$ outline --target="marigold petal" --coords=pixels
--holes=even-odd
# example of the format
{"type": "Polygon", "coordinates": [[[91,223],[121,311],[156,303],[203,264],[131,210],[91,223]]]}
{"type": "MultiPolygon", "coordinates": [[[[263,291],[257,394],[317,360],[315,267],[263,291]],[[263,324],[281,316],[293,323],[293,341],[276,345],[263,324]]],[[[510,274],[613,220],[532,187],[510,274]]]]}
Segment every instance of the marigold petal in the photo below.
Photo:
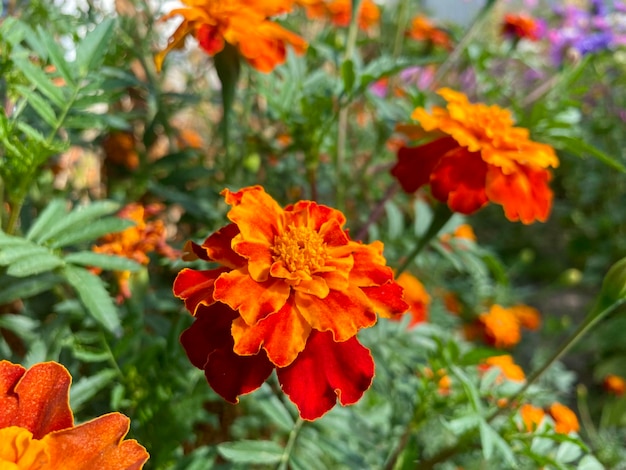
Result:
{"type": "Polygon", "coordinates": [[[426,144],[414,147],[402,147],[398,152],[398,160],[395,166],[391,170],[391,174],[397,178],[403,190],[408,193],[412,193],[416,191],[421,187],[429,183],[430,176],[433,170],[442,157],[449,151],[459,146],[458,144],[452,137],[442,137],[426,144]]]}
{"type": "Polygon", "coordinates": [[[331,333],[313,331],[309,337],[306,347],[289,367],[277,369],[277,375],[283,390],[296,405],[302,418],[306,420],[314,420],[322,416],[334,406],[338,397],[341,405],[349,405],[358,401],[370,386],[374,375],[374,362],[368,349],[362,346],[354,336],[344,342],[335,342],[331,333]]]}
{"type": "Polygon", "coordinates": [[[267,358],[265,351],[261,350],[258,354],[250,356],[240,356],[234,352],[234,340],[231,334],[231,327],[233,320],[239,317],[238,313],[224,304],[218,302],[209,307],[200,308],[193,324],[181,334],[180,340],[192,364],[198,368],[204,370],[207,381],[214,391],[231,403],[237,403],[239,395],[249,393],[259,388],[272,372],[274,366],[267,358]]]}
{"type": "Polygon", "coordinates": [[[173,292],[176,297],[183,299],[187,310],[194,316],[197,310],[200,305],[208,306],[215,302],[214,297],[215,281],[221,274],[227,272],[229,268],[221,268],[199,271],[188,268],[184,268],[179,273],[175,279],[173,286],[173,292]]]}
{"type": "Polygon", "coordinates": [[[238,354],[244,356],[258,354],[262,346],[265,350],[270,361],[278,367],[285,367],[292,363],[305,346],[312,328],[294,306],[293,300],[289,299],[282,309],[260,321],[255,326],[249,326],[240,317],[233,322],[231,332],[235,342],[234,351],[238,354]]]}
{"type": "Polygon", "coordinates": [[[246,265],[246,259],[235,252],[232,247],[232,239],[239,234],[239,229],[236,224],[232,223],[220,229],[208,237],[202,245],[205,249],[209,259],[222,265],[234,269],[246,265]]]}
{"type": "Polygon", "coordinates": [[[376,316],[373,306],[368,298],[360,288],[351,286],[344,291],[331,291],[326,298],[322,299],[315,296],[295,291],[295,305],[311,327],[320,331],[332,331],[335,341],[342,342],[356,335],[359,329],[370,327],[376,323],[376,316]]]}
{"type": "Polygon", "coordinates": [[[352,270],[350,272],[350,284],[358,286],[374,286],[383,284],[393,279],[393,272],[390,267],[385,266],[386,261],[382,254],[383,252],[383,245],[381,241],[376,241],[368,245],[352,242],[354,263],[352,270]]]}
{"type": "Polygon", "coordinates": [[[517,172],[506,175],[497,167],[490,166],[486,176],[486,193],[490,200],[503,206],[506,218],[512,221],[520,221],[525,224],[529,224],[538,220],[545,223],[549,215],[551,208],[553,194],[548,184],[551,178],[550,171],[543,169],[532,169],[527,167],[519,166],[517,172]]]}
{"type": "Polygon", "coordinates": [[[215,290],[213,297],[238,311],[245,322],[250,325],[254,325],[269,315],[280,310],[286,303],[291,291],[290,286],[281,279],[270,279],[264,282],[257,282],[251,278],[249,274],[242,270],[235,270],[221,274],[215,283],[215,290]]]}
{"type": "Polygon", "coordinates": [[[60,364],[53,362],[37,363],[27,370],[20,366],[16,366],[6,361],[0,361],[0,427],[17,426],[24,428],[30,431],[35,439],[41,439],[45,434],[61,429],[71,427],[73,423],[73,416],[69,404],[69,390],[71,382],[71,377],[68,371],[60,364]]]}
{"type": "Polygon", "coordinates": [[[11,426],[0,428],[0,467],[4,470],[46,470],[49,459],[46,445],[43,441],[37,440],[32,438],[32,433],[26,429],[16,426],[11,426]]]}
{"type": "Polygon", "coordinates": [[[183,46],[185,38],[193,31],[193,27],[185,19],[178,27],[170,38],[165,49],[157,53],[154,58],[154,61],[157,72],[160,72],[165,58],[170,51],[177,49],[183,46]]]}
{"type": "Polygon", "coordinates": [[[468,151],[464,148],[458,147],[445,155],[440,161],[431,175],[431,188],[433,196],[442,202],[446,203],[453,211],[468,215],[475,212],[487,204],[488,200],[485,189],[485,181],[487,173],[487,166],[478,153],[468,151]]]}
{"type": "Polygon", "coordinates": [[[43,440],[47,443],[50,456],[50,462],[46,469],[53,470],[91,470],[96,469],[119,470],[137,470],[142,468],[149,456],[145,448],[134,440],[122,440],[128,432],[130,425],[130,420],[125,416],[117,412],[104,415],[75,427],[54,432],[46,435],[43,440]]]}
{"type": "Polygon", "coordinates": [[[345,216],[339,211],[333,208],[310,201],[303,200],[287,207],[286,210],[290,217],[290,221],[298,224],[301,224],[317,232],[324,238],[324,242],[330,245],[339,245],[347,243],[348,239],[345,234],[342,228],[346,221],[345,216]],[[339,230],[340,234],[328,236],[326,239],[326,232],[339,230]],[[332,242],[336,237],[340,241],[332,242]]]}
{"type": "Polygon", "coordinates": [[[271,267],[274,261],[270,247],[264,240],[263,242],[242,240],[238,238],[233,243],[233,248],[236,253],[247,260],[247,267],[250,277],[256,281],[263,282],[267,280],[271,270],[271,267]]]}
{"type": "Polygon", "coordinates": [[[409,309],[409,305],[403,298],[403,288],[395,282],[389,281],[380,286],[362,287],[361,289],[372,303],[378,315],[384,318],[388,318],[405,313],[409,309]]]}

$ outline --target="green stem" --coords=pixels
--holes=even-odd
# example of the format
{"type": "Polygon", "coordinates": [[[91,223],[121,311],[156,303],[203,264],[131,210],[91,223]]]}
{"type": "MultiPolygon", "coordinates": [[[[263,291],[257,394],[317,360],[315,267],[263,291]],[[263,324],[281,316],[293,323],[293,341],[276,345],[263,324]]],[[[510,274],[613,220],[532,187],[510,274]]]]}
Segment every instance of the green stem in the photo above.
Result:
{"type": "Polygon", "coordinates": [[[446,204],[439,204],[433,216],[433,218],[426,232],[418,241],[414,248],[395,271],[396,278],[402,273],[432,239],[437,236],[442,227],[448,222],[453,213],[446,204]]]}
{"type": "Polygon", "coordinates": [[[360,228],[356,235],[354,239],[363,241],[367,235],[370,226],[374,223],[381,217],[384,212],[385,206],[388,201],[396,194],[399,189],[399,186],[397,182],[393,182],[389,187],[377,205],[371,213],[368,219],[364,225],[360,228]]]}
{"type": "Polygon", "coordinates": [[[295,423],[289,435],[288,441],[286,445],[280,460],[277,470],[287,470],[288,466],[289,459],[296,441],[299,433],[304,423],[303,419],[299,417],[295,423]]]}

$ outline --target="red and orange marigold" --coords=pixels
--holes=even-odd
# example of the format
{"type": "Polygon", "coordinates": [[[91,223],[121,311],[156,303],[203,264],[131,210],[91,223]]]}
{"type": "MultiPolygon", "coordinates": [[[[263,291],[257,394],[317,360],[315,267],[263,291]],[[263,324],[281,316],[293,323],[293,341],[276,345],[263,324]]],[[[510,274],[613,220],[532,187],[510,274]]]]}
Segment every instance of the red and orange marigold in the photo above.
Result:
{"type": "Polygon", "coordinates": [[[493,367],[498,367],[502,373],[498,378],[498,382],[502,382],[502,377],[512,381],[521,381],[525,380],[525,375],[523,369],[515,363],[512,356],[507,354],[508,355],[503,355],[488,357],[479,367],[480,370],[487,370],[493,367]]]}
{"type": "Polygon", "coordinates": [[[174,294],[184,300],[186,308],[196,317],[195,323],[180,338],[192,363],[205,371],[208,382],[226,401],[237,402],[238,396],[257,389],[275,368],[284,391],[297,406],[303,419],[317,419],[335,405],[337,397],[343,405],[355,403],[372,382],[374,366],[371,354],[355,339],[358,330],[374,325],[378,315],[389,317],[405,312],[409,307],[402,298],[402,288],[394,282],[392,270],[386,266],[380,241],[365,245],[351,240],[343,227],[346,219],[341,212],[311,201],[300,201],[283,209],[259,185],[234,192],[223,190],[225,201],[231,208],[227,215],[231,223],[209,236],[201,245],[191,242],[187,244],[185,259],[202,259],[222,266],[205,272],[187,268],[181,271],[174,282],[174,294]]]}
{"type": "Polygon", "coordinates": [[[618,396],[622,396],[626,391],[626,381],[623,377],[613,374],[609,374],[604,378],[603,382],[603,386],[606,391],[614,395],[618,396]]]}
{"type": "Polygon", "coordinates": [[[535,431],[539,427],[545,416],[544,410],[531,404],[525,404],[521,406],[519,412],[526,431],[530,432],[535,431]]]}
{"type": "Polygon", "coordinates": [[[532,17],[526,14],[518,14],[510,13],[505,15],[502,27],[502,34],[513,39],[526,39],[532,41],[537,41],[541,38],[542,30],[542,25],[532,17]]]}
{"type": "Polygon", "coordinates": [[[144,447],[133,440],[124,440],[130,425],[129,418],[119,413],[110,413],[76,426],[69,403],[70,374],[63,366],[55,362],[39,363],[26,370],[23,366],[0,360],[0,468],[19,470],[91,470],[95,469],[118,470],[140,470],[149,457],[144,447]]]}
{"type": "MultiPolygon", "coordinates": [[[[328,18],[334,25],[342,27],[347,27],[350,23],[352,12],[352,0],[295,0],[295,2],[305,8],[308,18],[313,19],[319,19],[328,18]]],[[[357,20],[359,27],[363,30],[367,30],[378,24],[380,17],[380,11],[377,5],[371,0],[363,0],[360,2],[357,20]]]]}
{"type": "Polygon", "coordinates": [[[166,20],[176,16],[183,16],[183,21],[170,38],[167,47],[155,56],[156,67],[160,70],[165,57],[171,50],[182,47],[187,36],[192,35],[196,38],[201,48],[208,54],[212,56],[222,51],[227,43],[237,48],[241,56],[245,58],[251,66],[262,72],[269,72],[285,61],[287,45],[291,45],[296,53],[303,54],[308,45],[305,40],[272,21],[270,17],[285,13],[291,10],[293,2],[289,0],[181,0],[188,7],[174,9],[161,19],[166,20]]]}
{"type": "Polygon", "coordinates": [[[580,428],[579,422],[577,416],[570,408],[555,401],[549,408],[548,411],[555,423],[555,430],[557,433],[568,434],[571,432],[578,432],[580,428]]]}
{"type": "Polygon", "coordinates": [[[425,41],[435,46],[438,46],[449,50],[452,49],[452,41],[448,33],[444,30],[434,25],[434,23],[428,18],[422,15],[418,15],[412,19],[411,26],[407,34],[408,36],[417,41],[425,41]]]}
{"type": "Polygon", "coordinates": [[[414,276],[407,272],[402,272],[396,279],[397,283],[404,289],[404,300],[408,303],[409,307],[408,313],[411,318],[408,325],[409,328],[424,322],[428,321],[428,311],[431,299],[423,284],[414,276]]]}
{"type": "Polygon", "coordinates": [[[435,105],[429,114],[424,108],[416,108],[411,117],[419,122],[421,129],[432,133],[436,136],[434,140],[416,147],[403,147],[398,152],[398,161],[391,171],[405,191],[411,193],[428,184],[434,197],[447,205],[454,211],[465,214],[472,214],[490,202],[502,205],[507,219],[527,224],[547,220],[552,204],[552,192],[548,184],[551,178],[550,167],[558,167],[559,161],[552,147],[530,140],[528,129],[513,126],[514,122],[510,112],[497,106],[470,103],[466,95],[444,87],[437,92],[448,102],[446,109],[435,105]]]}

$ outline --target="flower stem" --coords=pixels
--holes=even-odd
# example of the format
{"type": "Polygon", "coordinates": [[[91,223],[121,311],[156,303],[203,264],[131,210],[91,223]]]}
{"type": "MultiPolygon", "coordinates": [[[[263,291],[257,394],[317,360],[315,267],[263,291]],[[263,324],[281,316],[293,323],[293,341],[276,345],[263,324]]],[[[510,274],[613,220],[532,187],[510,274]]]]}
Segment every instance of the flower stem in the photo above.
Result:
{"type": "Polygon", "coordinates": [[[299,433],[305,421],[302,418],[298,417],[289,435],[288,441],[286,445],[280,460],[277,470],[287,470],[288,466],[289,458],[291,454],[299,433]]]}
{"type": "Polygon", "coordinates": [[[398,276],[403,272],[429,242],[438,234],[441,229],[449,220],[453,214],[446,204],[440,204],[435,211],[433,218],[426,232],[418,241],[414,248],[395,271],[395,275],[398,276]]]}

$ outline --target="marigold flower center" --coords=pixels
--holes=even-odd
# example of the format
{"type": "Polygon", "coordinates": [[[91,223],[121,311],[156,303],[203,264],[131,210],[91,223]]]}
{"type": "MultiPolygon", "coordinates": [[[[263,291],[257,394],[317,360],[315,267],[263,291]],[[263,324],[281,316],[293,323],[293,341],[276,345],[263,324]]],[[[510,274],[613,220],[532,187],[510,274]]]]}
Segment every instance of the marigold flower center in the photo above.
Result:
{"type": "Polygon", "coordinates": [[[0,468],[14,469],[19,470],[37,470],[42,468],[49,463],[49,457],[47,453],[47,444],[43,441],[32,438],[32,433],[26,429],[15,426],[0,429],[0,468]]]}
{"type": "Polygon", "coordinates": [[[303,271],[309,275],[323,268],[328,257],[326,246],[321,235],[308,227],[297,227],[291,224],[283,233],[275,236],[274,243],[272,251],[275,261],[282,261],[287,269],[291,272],[303,271]]]}

